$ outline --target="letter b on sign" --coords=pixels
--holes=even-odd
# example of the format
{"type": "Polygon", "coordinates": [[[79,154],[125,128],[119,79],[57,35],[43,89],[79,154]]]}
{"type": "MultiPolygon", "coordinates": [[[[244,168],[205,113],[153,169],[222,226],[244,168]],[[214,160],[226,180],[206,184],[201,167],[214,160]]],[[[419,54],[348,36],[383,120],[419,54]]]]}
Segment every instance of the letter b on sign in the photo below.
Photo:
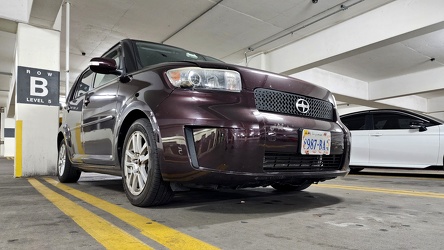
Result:
{"type": "Polygon", "coordinates": [[[60,85],[60,81],[59,72],[42,69],[38,69],[29,67],[18,66],[17,71],[17,103],[24,103],[38,105],[59,106],[60,85]]]}
{"type": "Polygon", "coordinates": [[[31,76],[30,79],[30,95],[33,96],[37,96],[42,97],[47,96],[49,91],[48,90],[47,85],[48,87],[48,81],[44,78],[31,76]]]}

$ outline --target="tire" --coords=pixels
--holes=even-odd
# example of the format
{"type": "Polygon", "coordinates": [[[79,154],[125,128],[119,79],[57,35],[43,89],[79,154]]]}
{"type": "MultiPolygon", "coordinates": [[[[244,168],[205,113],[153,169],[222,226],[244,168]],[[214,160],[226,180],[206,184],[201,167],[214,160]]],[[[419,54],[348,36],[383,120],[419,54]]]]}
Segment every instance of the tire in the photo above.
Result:
{"type": "Polygon", "coordinates": [[[70,183],[77,182],[80,177],[81,173],[81,171],[72,166],[72,165],[68,157],[66,144],[64,138],[60,143],[58,150],[57,170],[57,174],[58,178],[61,183],[70,183]]]}
{"type": "Polygon", "coordinates": [[[282,192],[286,192],[301,191],[309,187],[314,182],[312,182],[308,180],[304,180],[303,182],[297,183],[289,184],[291,183],[276,183],[271,185],[272,187],[278,191],[282,192]]]}
{"type": "Polygon", "coordinates": [[[174,195],[169,183],[163,181],[160,171],[160,167],[155,137],[152,127],[147,118],[143,118],[135,121],[130,127],[126,135],[123,148],[121,165],[122,173],[123,186],[127,197],[132,204],[140,207],[155,206],[165,204],[171,201],[174,195]]]}

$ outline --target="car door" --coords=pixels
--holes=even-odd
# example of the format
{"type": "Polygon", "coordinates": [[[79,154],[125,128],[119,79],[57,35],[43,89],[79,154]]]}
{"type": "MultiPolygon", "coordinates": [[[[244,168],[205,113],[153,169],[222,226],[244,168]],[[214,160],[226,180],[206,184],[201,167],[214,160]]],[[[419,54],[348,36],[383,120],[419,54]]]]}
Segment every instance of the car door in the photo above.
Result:
{"type": "MultiPolygon", "coordinates": [[[[393,167],[414,168],[421,168],[437,164],[439,147],[439,126],[429,126],[426,131],[421,131],[417,128],[410,128],[411,121],[418,121],[419,118],[406,114],[386,112],[388,113],[377,113],[373,114],[373,120],[374,130],[370,133],[369,142],[370,145],[369,164],[375,166],[393,167]]],[[[427,123],[427,121],[422,122],[427,123]]]]}
{"type": "Polygon", "coordinates": [[[91,88],[94,77],[94,73],[88,69],[83,72],[77,79],[74,84],[68,97],[67,106],[64,113],[64,126],[67,126],[67,131],[69,131],[69,135],[67,139],[70,152],[73,162],[80,163],[85,153],[82,142],[81,136],[82,111],[85,94],[88,93],[91,88]]]}
{"type": "MultiPolygon", "coordinates": [[[[93,164],[114,166],[114,142],[115,138],[114,133],[117,113],[116,109],[117,105],[117,96],[119,85],[119,79],[116,75],[108,74],[96,74],[93,83],[93,88],[86,94],[83,102],[82,119],[82,141],[86,157],[83,162],[93,164]]],[[[115,59],[119,66],[121,53],[119,46],[106,55],[106,57],[115,59]]]]}
{"type": "Polygon", "coordinates": [[[342,117],[341,116],[341,120],[351,132],[351,152],[350,165],[359,166],[368,165],[369,159],[369,132],[370,134],[368,116],[365,112],[364,114],[359,114],[342,117]]]}

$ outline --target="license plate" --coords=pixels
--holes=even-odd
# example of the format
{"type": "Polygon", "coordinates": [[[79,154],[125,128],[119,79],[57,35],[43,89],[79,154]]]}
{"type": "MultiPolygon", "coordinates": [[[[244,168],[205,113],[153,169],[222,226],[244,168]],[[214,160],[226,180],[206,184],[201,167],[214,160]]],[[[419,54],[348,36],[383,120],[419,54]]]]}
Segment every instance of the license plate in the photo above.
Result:
{"type": "Polygon", "coordinates": [[[301,148],[301,154],[308,155],[329,155],[330,153],[331,137],[331,133],[326,131],[311,130],[305,129],[304,129],[302,133],[301,148]]]}

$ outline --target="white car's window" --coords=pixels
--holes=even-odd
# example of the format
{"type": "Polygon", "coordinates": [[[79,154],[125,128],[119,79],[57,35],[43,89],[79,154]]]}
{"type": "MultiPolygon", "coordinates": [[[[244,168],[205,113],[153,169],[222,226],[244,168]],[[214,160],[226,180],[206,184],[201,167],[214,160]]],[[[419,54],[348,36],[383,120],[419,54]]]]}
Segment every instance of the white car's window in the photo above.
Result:
{"type": "Polygon", "coordinates": [[[408,116],[399,114],[374,114],[373,117],[374,125],[374,129],[410,129],[410,125],[412,121],[416,121],[419,119],[412,117],[408,116]]]}
{"type": "Polygon", "coordinates": [[[359,115],[353,115],[355,116],[341,118],[341,120],[344,124],[349,130],[365,130],[366,128],[366,114],[363,114],[359,115]]]}

